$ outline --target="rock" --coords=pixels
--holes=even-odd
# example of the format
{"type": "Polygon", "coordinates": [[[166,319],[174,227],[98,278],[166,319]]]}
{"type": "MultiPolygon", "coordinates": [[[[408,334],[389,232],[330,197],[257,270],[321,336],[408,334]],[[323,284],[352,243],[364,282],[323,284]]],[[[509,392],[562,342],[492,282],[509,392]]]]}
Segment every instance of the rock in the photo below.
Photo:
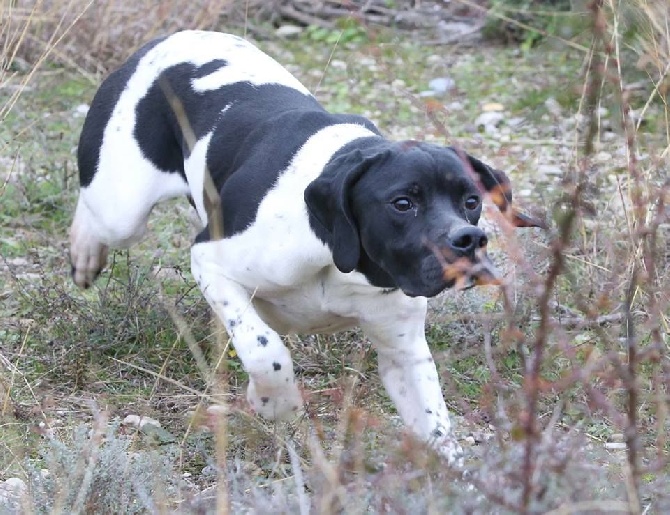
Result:
{"type": "Polygon", "coordinates": [[[275,35],[286,38],[290,38],[295,37],[303,32],[303,28],[295,25],[287,24],[281,26],[275,30],[275,35]]]}
{"type": "Polygon", "coordinates": [[[552,97],[550,97],[545,100],[544,104],[547,110],[552,116],[557,117],[561,117],[561,107],[557,100],[552,97]]]}
{"type": "Polygon", "coordinates": [[[494,438],[494,434],[489,432],[476,431],[472,433],[472,436],[476,443],[483,443],[488,441],[494,438]]]}
{"type": "Polygon", "coordinates": [[[206,465],[202,470],[201,472],[202,476],[207,477],[215,477],[219,474],[217,468],[211,465],[206,465]]]}
{"type": "Polygon", "coordinates": [[[643,116],[643,109],[631,109],[629,113],[630,118],[633,124],[643,126],[646,124],[646,120],[643,116]]]}
{"type": "Polygon", "coordinates": [[[546,175],[563,176],[563,171],[560,166],[554,165],[546,164],[538,165],[537,170],[538,174],[546,175]]]}
{"type": "Polygon", "coordinates": [[[24,493],[28,489],[25,483],[22,479],[15,477],[11,477],[13,478],[9,478],[2,483],[5,489],[16,493],[20,495],[24,493]]]}
{"type": "Polygon", "coordinates": [[[504,115],[499,112],[485,112],[480,114],[475,121],[475,125],[478,130],[483,130],[488,133],[495,132],[504,119],[504,115]]]}
{"type": "Polygon", "coordinates": [[[73,115],[76,119],[77,118],[83,117],[87,115],[90,106],[87,104],[78,104],[73,110],[73,115]]]}
{"type": "Polygon", "coordinates": [[[442,95],[455,87],[455,82],[453,79],[446,77],[441,77],[433,79],[429,82],[429,88],[434,91],[436,95],[442,95]]]}
{"type": "Polygon", "coordinates": [[[17,279],[26,280],[24,281],[32,282],[36,282],[42,279],[42,276],[38,273],[34,273],[29,272],[25,273],[19,274],[16,275],[17,279]]]}
{"type": "Polygon", "coordinates": [[[482,108],[483,112],[487,113],[494,112],[500,112],[504,110],[504,105],[500,103],[487,103],[482,106],[482,108]]]}
{"type": "Polygon", "coordinates": [[[26,484],[22,479],[15,477],[11,477],[0,483],[0,511],[3,513],[22,513],[21,508],[22,504],[22,498],[26,493],[28,489],[26,484]]]}
{"type": "Polygon", "coordinates": [[[171,267],[163,267],[158,265],[153,267],[152,271],[156,279],[161,281],[166,280],[173,280],[171,281],[183,280],[183,274],[179,268],[171,267]]]}
{"type": "Polygon", "coordinates": [[[613,156],[609,153],[604,151],[599,151],[594,157],[594,161],[599,162],[606,162],[611,161],[613,156]]]}
{"type": "Polygon", "coordinates": [[[142,429],[147,425],[152,425],[158,428],[162,428],[160,422],[156,420],[149,417],[136,415],[127,415],[121,424],[133,426],[142,429]]]}
{"type": "Polygon", "coordinates": [[[473,24],[458,21],[454,21],[440,20],[437,25],[438,30],[442,33],[443,37],[447,37],[452,38],[462,35],[464,37],[467,35],[473,35],[473,24]]]}
{"type": "Polygon", "coordinates": [[[206,412],[210,415],[220,416],[224,416],[228,414],[229,412],[227,405],[221,404],[216,404],[209,406],[206,410],[206,412]]]}

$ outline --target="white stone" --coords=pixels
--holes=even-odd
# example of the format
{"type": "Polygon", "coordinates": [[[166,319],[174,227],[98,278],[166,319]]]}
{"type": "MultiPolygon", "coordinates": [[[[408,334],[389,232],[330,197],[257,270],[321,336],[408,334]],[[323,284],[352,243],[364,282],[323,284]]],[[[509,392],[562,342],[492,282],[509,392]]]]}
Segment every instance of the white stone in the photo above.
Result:
{"type": "Polygon", "coordinates": [[[496,128],[504,119],[504,115],[499,112],[484,112],[479,115],[475,121],[475,125],[479,128],[483,128],[486,129],[490,127],[496,128]]]}
{"type": "Polygon", "coordinates": [[[543,175],[559,175],[557,176],[563,175],[563,171],[560,167],[556,165],[546,164],[542,164],[537,167],[537,172],[543,175]]]}
{"type": "Polygon", "coordinates": [[[455,81],[448,77],[441,77],[433,79],[429,82],[429,88],[437,94],[440,95],[444,94],[455,87],[455,81]]]}
{"type": "Polygon", "coordinates": [[[141,429],[148,424],[160,428],[161,426],[160,422],[152,418],[144,416],[134,415],[129,415],[124,418],[122,424],[137,427],[141,429]]]}
{"type": "Polygon", "coordinates": [[[553,116],[557,117],[561,115],[561,107],[558,101],[554,97],[550,97],[545,100],[544,104],[548,112],[553,116]]]}
{"type": "Polygon", "coordinates": [[[275,30],[275,34],[280,37],[290,38],[294,37],[303,32],[303,28],[295,25],[287,24],[281,26],[275,30]]]}
{"type": "Polygon", "coordinates": [[[86,104],[78,104],[73,110],[73,116],[77,118],[86,116],[89,110],[90,105],[86,104]]]}

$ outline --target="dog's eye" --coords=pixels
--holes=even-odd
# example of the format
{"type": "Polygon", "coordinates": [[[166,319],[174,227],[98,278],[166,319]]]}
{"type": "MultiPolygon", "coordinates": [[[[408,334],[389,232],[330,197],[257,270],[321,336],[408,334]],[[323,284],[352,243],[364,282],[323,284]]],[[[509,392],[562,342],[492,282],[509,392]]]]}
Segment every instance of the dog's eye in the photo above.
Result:
{"type": "Polygon", "coordinates": [[[471,195],[473,196],[468,197],[465,202],[465,208],[470,211],[477,209],[480,205],[481,202],[479,197],[475,195],[471,195]]]}
{"type": "Polygon", "coordinates": [[[408,211],[414,207],[412,202],[409,198],[405,197],[401,197],[393,201],[392,203],[395,209],[401,212],[405,212],[408,211]]]}

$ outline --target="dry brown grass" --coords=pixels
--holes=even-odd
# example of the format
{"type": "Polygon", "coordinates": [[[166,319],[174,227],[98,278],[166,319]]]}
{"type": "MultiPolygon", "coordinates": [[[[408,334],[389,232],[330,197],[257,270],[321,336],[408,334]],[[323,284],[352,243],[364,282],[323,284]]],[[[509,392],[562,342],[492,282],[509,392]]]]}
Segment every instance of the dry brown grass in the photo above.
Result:
{"type": "Polygon", "coordinates": [[[0,38],[0,44],[4,48],[3,55],[21,59],[28,66],[33,66],[48,52],[52,61],[71,67],[95,81],[121,63],[137,48],[153,38],[182,29],[220,29],[225,17],[245,7],[243,2],[226,0],[199,0],[184,2],[177,0],[160,1],[144,0],[129,2],[121,0],[100,1],[90,0],[29,0],[12,7],[12,2],[5,2],[0,9],[0,17],[4,21],[0,38]]]}

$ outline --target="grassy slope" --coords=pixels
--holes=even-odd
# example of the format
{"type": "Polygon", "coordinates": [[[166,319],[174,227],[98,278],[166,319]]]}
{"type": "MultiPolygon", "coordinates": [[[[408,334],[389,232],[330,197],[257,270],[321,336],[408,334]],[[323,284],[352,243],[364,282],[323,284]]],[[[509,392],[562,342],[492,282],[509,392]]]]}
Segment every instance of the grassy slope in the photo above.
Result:
{"type": "MultiPolygon", "coordinates": [[[[67,230],[76,195],[76,169],[73,157],[82,118],[76,115],[77,105],[90,102],[95,86],[66,71],[54,68],[39,72],[0,129],[3,146],[0,169],[4,183],[0,199],[1,301],[0,341],[4,359],[0,392],[7,394],[1,416],[0,465],[7,475],[26,472],[25,456],[34,456],[39,433],[49,430],[68,442],[71,428],[102,409],[113,418],[137,413],[157,418],[170,434],[159,436],[178,471],[191,473],[190,483],[209,484],[214,477],[201,473],[214,457],[211,436],[195,431],[187,416],[202,399],[207,406],[214,387],[200,371],[185,339],[179,336],[173,311],[190,326],[192,341],[212,363],[220,356],[207,307],[194,287],[188,269],[188,249],[194,230],[185,201],[157,207],[147,240],[133,250],[115,253],[113,269],[106,271],[91,292],[80,292],[70,283],[67,259],[67,230]]],[[[405,38],[343,44],[334,50],[331,44],[304,40],[264,43],[265,48],[300,78],[330,110],[362,113],[372,118],[389,137],[450,141],[510,172],[521,203],[544,211],[561,195],[560,176],[546,172],[546,164],[569,170],[575,156],[575,136],[566,120],[576,108],[582,82],[578,72],[581,55],[576,51],[544,49],[527,55],[504,48],[426,48],[405,38]],[[449,138],[430,121],[416,93],[426,89],[429,79],[442,76],[454,78],[457,87],[443,99],[448,111],[439,113],[449,138]],[[493,136],[480,132],[473,122],[487,104],[502,103],[506,120],[523,119],[518,125],[493,136]],[[556,98],[563,113],[546,107],[547,98],[556,98]]],[[[366,466],[373,472],[383,460],[403,459],[407,444],[395,445],[392,408],[380,388],[371,354],[359,333],[327,338],[292,339],[294,358],[309,391],[311,424],[304,420],[288,430],[295,432],[302,456],[308,456],[310,427],[316,427],[325,448],[354,445],[342,433],[347,421],[338,422],[335,408],[351,402],[364,410],[350,413],[348,423],[365,413],[369,425],[364,438],[366,466]]],[[[481,348],[487,331],[497,340],[501,324],[476,315],[502,311],[495,291],[447,294],[436,302],[428,332],[445,382],[449,403],[460,415],[459,436],[489,434],[487,422],[495,417],[495,397],[491,391],[491,372],[481,348]]],[[[229,419],[229,449],[242,465],[246,479],[258,484],[292,477],[295,470],[287,461],[284,444],[285,430],[248,416],[241,401],[245,377],[232,351],[225,349],[226,390],[235,412],[229,419]]],[[[591,459],[610,464],[618,462],[600,450],[602,442],[618,431],[606,414],[591,412],[577,388],[543,398],[547,417],[561,401],[560,427],[579,427],[593,438],[591,459]]],[[[561,283],[558,300],[570,306],[573,283],[597,289],[602,279],[594,265],[606,267],[592,248],[608,235],[606,224],[595,229],[583,225],[581,245],[576,245],[570,267],[576,279],[561,283]]],[[[522,348],[503,347],[493,350],[498,369],[510,391],[505,395],[510,434],[514,437],[514,419],[522,408],[517,393],[522,381],[522,348]]],[[[607,219],[622,220],[612,177],[604,173],[600,193],[593,200],[607,219]]],[[[616,176],[625,167],[621,136],[616,134],[600,148],[603,166],[616,176]]],[[[538,232],[521,235],[521,248],[540,271],[546,246],[538,232]]],[[[547,379],[556,379],[576,364],[557,349],[546,360],[547,379]]],[[[532,335],[534,328],[531,292],[518,288],[521,328],[532,335]]],[[[470,460],[496,467],[490,446],[479,445],[470,460]]],[[[600,341],[593,331],[576,329],[568,335],[579,345],[600,341]]],[[[607,474],[619,475],[617,466],[602,471],[602,489],[607,485],[607,474]]],[[[651,148],[659,148],[653,131],[645,135],[651,148]]],[[[136,448],[154,448],[154,444],[142,438],[136,448]]],[[[554,496],[566,484],[552,485],[554,496]]],[[[363,486],[375,485],[373,473],[363,486]]],[[[566,482],[580,483],[577,474],[566,482]]]]}

